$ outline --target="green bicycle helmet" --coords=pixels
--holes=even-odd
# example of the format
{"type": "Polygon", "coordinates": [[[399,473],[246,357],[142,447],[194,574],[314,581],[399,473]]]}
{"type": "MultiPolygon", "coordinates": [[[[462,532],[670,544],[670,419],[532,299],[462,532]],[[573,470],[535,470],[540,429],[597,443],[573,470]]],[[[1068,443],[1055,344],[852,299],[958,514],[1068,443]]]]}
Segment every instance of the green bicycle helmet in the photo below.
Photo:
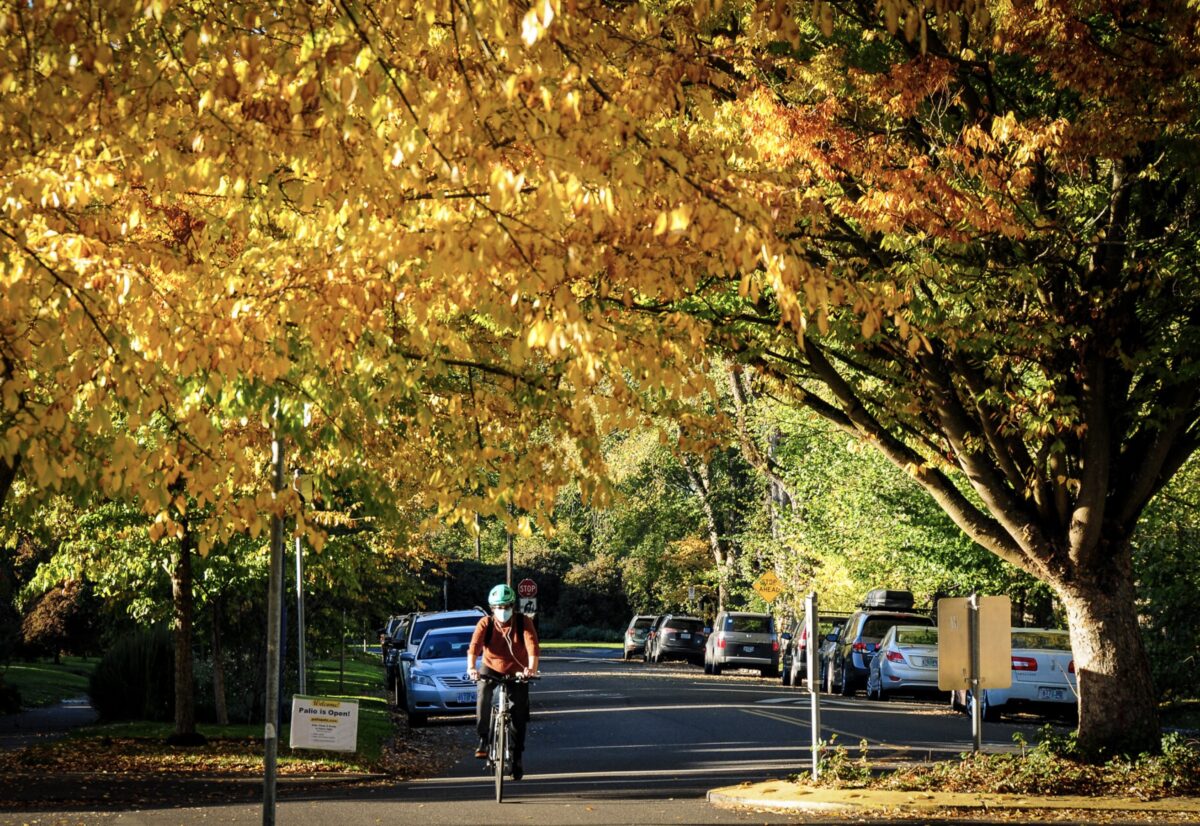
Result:
{"type": "Polygon", "coordinates": [[[512,588],[505,584],[497,584],[490,592],[488,598],[488,603],[490,607],[505,605],[513,605],[516,601],[516,595],[512,588]]]}

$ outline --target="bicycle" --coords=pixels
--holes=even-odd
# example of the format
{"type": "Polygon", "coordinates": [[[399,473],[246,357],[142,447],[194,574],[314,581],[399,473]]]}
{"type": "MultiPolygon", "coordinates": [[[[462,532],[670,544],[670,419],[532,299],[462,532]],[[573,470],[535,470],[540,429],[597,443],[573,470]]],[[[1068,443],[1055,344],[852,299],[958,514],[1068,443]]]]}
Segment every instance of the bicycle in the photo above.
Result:
{"type": "Polygon", "coordinates": [[[495,798],[497,803],[502,802],[505,774],[511,774],[513,761],[512,742],[515,735],[515,725],[512,718],[512,701],[507,690],[510,684],[538,679],[537,675],[528,677],[520,674],[508,677],[487,676],[483,678],[496,683],[493,699],[491,734],[485,771],[493,772],[495,780],[495,798]]]}

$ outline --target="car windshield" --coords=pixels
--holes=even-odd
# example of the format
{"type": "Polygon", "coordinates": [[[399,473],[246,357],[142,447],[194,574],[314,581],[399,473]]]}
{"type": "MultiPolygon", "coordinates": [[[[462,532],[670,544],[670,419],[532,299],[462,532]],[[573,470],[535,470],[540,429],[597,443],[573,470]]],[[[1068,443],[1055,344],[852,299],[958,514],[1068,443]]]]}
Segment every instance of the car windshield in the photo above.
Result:
{"type": "Polygon", "coordinates": [[[672,619],[664,625],[668,628],[675,631],[700,632],[703,630],[703,622],[698,619],[672,619]]]}
{"type": "Polygon", "coordinates": [[[896,642],[900,645],[911,645],[934,646],[938,645],[938,630],[935,628],[905,628],[896,630],[896,642]]]}
{"type": "Polygon", "coordinates": [[[772,633],[772,621],[770,617],[754,615],[733,615],[727,617],[724,630],[743,633],[772,633]]]}
{"type": "Polygon", "coordinates": [[[421,645],[418,655],[418,659],[424,660],[454,658],[465,658],[472,636],[472,630],[453,633],[443,633],[427,636],[421,645]]]}
{"type": "Polygon", "coordinates": [[[1011,644],[1013,649],[1038,649],[1060,651],[1071,651],[1069,635],[1065,632],[1042,631],[1038,632],[1026,631],[1013,631],[1011,644]]]}
{"type": "Polygon", "coordinates": [[[478,617],[470,616],[434,616],[416,621],[413,625],[409,645],[418,645],[429,631],[433,629],[460,626],[473,625],[478,621],[478,617]]]}
{"type": "Polygon", "coordinates": [[[902,616],[882,615],[869,617],[864,624],[860,635],[861,639],[877,640],[881,639],[891,627],[901,623],[912,624],[931,625],[933,621],[923,618],[902,616]]]}

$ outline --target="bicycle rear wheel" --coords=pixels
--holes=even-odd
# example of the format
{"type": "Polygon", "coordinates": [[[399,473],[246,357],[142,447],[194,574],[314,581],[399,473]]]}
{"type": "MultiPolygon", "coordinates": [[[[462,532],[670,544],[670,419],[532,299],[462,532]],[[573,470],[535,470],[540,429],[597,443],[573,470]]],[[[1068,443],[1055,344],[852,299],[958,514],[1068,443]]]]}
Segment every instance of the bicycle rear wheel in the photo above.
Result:
{"type": "Polygon", "coordinates": [[[506,769],[508,743],[507,742],[507,725],[503,714],[495,714],[493,739],[494,751],[493,767],[495,775],[495,799],[497,803],[501,803],[503,799],[504,776],[506,769]]]}

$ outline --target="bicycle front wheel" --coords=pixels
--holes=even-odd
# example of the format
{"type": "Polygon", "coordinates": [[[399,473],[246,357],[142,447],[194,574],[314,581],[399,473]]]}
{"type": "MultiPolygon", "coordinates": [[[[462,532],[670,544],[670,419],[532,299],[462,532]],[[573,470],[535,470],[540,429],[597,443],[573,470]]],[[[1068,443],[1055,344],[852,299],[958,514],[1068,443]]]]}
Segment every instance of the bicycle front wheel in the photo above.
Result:
{"type": "Polygon", "coordinates": [[[494,756],[493,765],[495,776],[495,799],[497,803],[501,803],[503,799],[504,776],[506,769],[508,744],[507,739],[507,727],[503,714],[497,714],[494,726],[494,756]]]}

